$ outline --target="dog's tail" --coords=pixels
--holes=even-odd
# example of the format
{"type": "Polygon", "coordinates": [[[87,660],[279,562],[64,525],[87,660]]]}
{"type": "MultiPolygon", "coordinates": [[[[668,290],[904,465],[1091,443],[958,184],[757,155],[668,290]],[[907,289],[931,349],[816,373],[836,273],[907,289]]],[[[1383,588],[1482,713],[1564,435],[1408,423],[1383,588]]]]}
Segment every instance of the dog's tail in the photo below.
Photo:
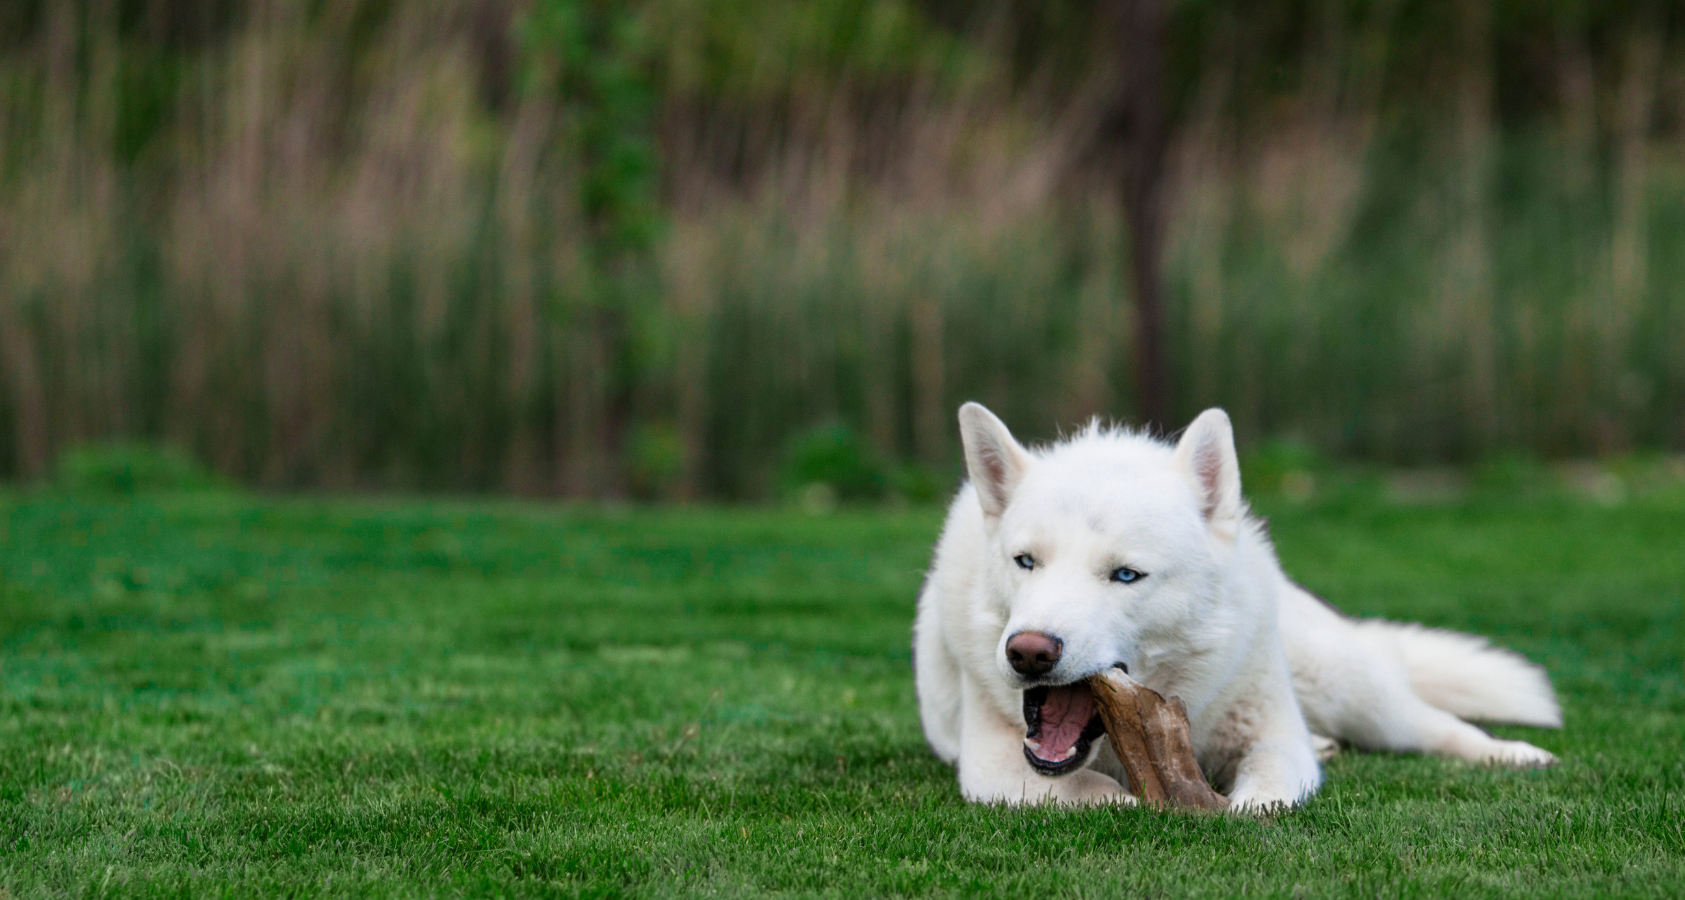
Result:
{"type": "Polygon", "coordinates": [[[1414,692],[1431,705],[1466,719],[1556,728],[1561,726],[1561,710],[1546,672],[1517,653],[1490,645],[1484,637],[1420,626],[1372,619],[1358,623],[1368,638],[1394,652],[1406,668],[1414,692]]]}

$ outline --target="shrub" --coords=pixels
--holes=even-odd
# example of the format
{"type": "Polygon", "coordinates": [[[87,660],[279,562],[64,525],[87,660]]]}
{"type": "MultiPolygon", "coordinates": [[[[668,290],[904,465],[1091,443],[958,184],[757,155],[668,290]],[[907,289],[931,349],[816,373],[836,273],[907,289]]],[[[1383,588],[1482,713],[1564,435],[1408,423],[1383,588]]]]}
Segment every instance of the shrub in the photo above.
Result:
{"type": "Polygon", "coordinates": [[[134,443],[105,443],[79,446],[64,453],[55,467],[54,483],[61,489],[72,492],[130,495],[155,491],[195,491],[228,489],[228,482],[187,455],[173,448],[134,443]]]}
{"type": "Polygon", "coordinates": [[[839,500],[844,502],[881,499],[884,495],[887,479],[884,465],[847,425],[838,423],[813,428],[799,435],[792,443],[786,455],[783,483],[787,493],[798,496],[816,485],[824,485],[839,500]]]}

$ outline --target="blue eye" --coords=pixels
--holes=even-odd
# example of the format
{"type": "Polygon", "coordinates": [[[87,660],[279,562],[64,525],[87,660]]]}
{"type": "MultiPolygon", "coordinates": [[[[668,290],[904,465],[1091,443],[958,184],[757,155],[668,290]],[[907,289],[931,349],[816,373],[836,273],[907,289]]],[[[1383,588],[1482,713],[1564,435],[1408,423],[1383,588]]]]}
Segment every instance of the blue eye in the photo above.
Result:
{"type": "Polygon", "coordinates": [[[1121,583],[1130,584],[1138,581],[1146,577],[1146,573],[1141,572],[1125,565],[1116,569],[1111,574],[1111,580],[1121,583]]]}
{"type": "Polygon", "coordinates": [[[1014,561],[1021,569],[1030,570],[1034,568],[1035,562],[1033,558],[1028,554],[1020,554],[1014,557],[1014,561]]]}

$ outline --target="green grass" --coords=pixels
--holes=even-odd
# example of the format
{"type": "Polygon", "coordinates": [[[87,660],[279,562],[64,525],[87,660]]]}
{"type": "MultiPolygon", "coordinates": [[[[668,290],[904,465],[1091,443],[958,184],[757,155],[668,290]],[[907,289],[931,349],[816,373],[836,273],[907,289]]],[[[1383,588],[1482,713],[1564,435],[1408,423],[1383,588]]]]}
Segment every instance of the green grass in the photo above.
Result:
{"type": "Polygon", "coordinates": [[[935,510],[846,512],[825,519],[767,510],[591,510],[470,501],[271,500],[230,495],[159,495],[122,501],[12,492],[0,505],[0,896],[649,896],[682,895],[1296,896],[1673,895],[1685,881],[1685,679],[1685,496],[1653,497],[1610,509],[1556,498],[1406,508],[1363,499],[1267,510],[1289,571],[1346,608],[1487,633],[1549,666],[1567,707],[1564,731],[1500,730],[1558,752],[1564,765],[1542,772],[1491,771],[1431,759],[1343,753],[1330,763],[1326,788],[1303,810],[1262,821],[1125,810],[1004,810],[963,805],[950,772],[925,751],[916,719],[907,642],[913,599],[940,516],[935,510]]]}

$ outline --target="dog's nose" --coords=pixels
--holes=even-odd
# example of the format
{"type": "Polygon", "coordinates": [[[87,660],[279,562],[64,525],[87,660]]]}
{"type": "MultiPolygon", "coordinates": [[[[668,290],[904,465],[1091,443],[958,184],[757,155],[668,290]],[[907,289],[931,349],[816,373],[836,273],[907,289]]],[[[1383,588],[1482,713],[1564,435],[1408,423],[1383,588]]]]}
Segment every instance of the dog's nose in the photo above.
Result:
{"type": "Polygon", "coordinates": [[[1006,643],[1006,653],[1009,664],[1018,674],[1030,677],[1041,676],[1052,670],[1062,656],[1062,641],[1058,638],[1041,632],[1026,631],[1015,634],[1006,643]]]}

